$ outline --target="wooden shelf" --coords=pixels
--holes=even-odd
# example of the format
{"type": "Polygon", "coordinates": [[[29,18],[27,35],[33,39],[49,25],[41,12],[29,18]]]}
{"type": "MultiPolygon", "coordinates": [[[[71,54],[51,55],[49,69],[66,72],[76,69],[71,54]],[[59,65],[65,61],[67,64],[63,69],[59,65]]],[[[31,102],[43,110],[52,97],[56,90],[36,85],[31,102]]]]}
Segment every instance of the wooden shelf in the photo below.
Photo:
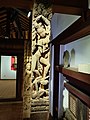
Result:
{"type": "Polygon", "coordinates": [[[90,107],[90,97],[77,89],[68,83],[64,83],[64,85],[67,89],[67,90],[77,97],[82,101],[89,107],[90,107]]]}
{"type": "Polygon", "coordinates": [[[65,68],[61,66],[56,66],[56,71],[60,72],[61,73],[65,76],[67,77],[68,76],[78,80],[78,81],[83,82],[89,85],[90,85],[90,74],[81,73],[77,71],[76,72],[76,68],[74,72],[74,68],[73,70],[69,68],[65,68]]]}

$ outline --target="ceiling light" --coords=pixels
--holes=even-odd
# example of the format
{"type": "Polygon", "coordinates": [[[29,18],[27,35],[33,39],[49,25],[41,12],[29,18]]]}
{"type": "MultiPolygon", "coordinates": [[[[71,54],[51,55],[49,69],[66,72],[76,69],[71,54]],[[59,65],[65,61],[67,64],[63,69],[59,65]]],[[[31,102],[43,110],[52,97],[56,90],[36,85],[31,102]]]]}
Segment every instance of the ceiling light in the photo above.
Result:
{"type": "Polygon", "coordinates": [[[27,18],[28,17],[29,18],[31,14],[31,12],[28,12],[27,18]]]}

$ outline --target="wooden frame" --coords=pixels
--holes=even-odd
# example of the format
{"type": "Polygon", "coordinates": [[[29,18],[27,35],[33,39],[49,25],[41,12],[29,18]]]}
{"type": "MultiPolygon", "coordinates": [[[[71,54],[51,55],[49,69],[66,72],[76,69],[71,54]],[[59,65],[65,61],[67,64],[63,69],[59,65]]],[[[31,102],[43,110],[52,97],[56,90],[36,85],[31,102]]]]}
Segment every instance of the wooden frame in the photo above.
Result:
{"type": "MultiPolygon", "coordinates": [[[[64,85],[68,90],[82,101],[85,102],[83,103],[90,107],[90,96],[89,98],[90,94],[90,75],[86,74],[80,73],[79,72],[68,69],[66,69],[59,65],[59,63],[54,63],[56,74],[56,72],[61,73],[65,76],[68,81],[69,82],[64,85]],[[78,92],[79,90],[79,94],[78,96],[78,92]]],[[[84,37],[88,35],[90,35],[90,10],[88,10],[87,5],[83,8],[82,15],[76,22],[75,22],[61,33],[54,39],[49,43],[56,48],[57,47],[58,50],[59,51],[60,49],[56,46],[64,45],[80,39],[80,38],[84,37]]],[[[54,78],[54,90],[53,88],[54,92],[53,91],[54,95],[56,93],[55,90],[56,88],[57,90],[58,86],[56,83],[56,79],[58,81],[59,79],[57,74],[57,77],[55,73],[54,78]]],[[[60,61],[55,59],[57,59],[55,55],[54,58],[56,61],[60,61]]],[[[59,54],[55,52],[54,52],[54,54],[59,54]]],[[[85,0],[84,2],[83,0],[83,5],[84,5],[85,0]]],[[[55,104],[54,107],[53,109],[55,109],[55,104]]],[[[55,103],[55,102],[56,101],[52,102],[55,103]]],[[[58,99],[58,94],[57,97],[58,99]]]]}
{"type": "Polygon", "coordinates": [[[70,92],[80,99],[80,100],[84,102],[84,104],[86,104],[89,108],[90,106],[90,97],[77,89],[68,83],[64,83],[64,85],[69,91],[70,92]]]}
{"type": "Polygon", "coordinates": [[[23,69],[24,55],[24,41],[22,41],[22,40],[17,43],[15,39],[15,42],[14,40],[2,39],[4,40],[0,40],[0,55],[6,55],[13,56],[17,56],[17,69],[16,84],[16,98],[4,99],[0,99],[0,102],[9,101],[15,101],[22,100],[22,92],[23,78],[23,69]],[[15,46],[17,47],[14,47],[15,46]]]}

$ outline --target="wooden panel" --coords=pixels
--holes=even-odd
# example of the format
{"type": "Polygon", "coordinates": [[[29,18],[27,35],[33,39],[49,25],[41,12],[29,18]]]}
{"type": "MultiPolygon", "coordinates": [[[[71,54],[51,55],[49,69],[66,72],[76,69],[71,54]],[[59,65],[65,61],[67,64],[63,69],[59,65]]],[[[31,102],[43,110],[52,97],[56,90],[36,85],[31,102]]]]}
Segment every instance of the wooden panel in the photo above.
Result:
{"type": "Polygon", "coordinates": [[[59,65],[59,58],[60,46],[54,46],[54,66],[53,66],[54,68],[53,73],[54,77],[53,82],[53,116],[54,118],[58,118],[58,99],[59,85],[59,74],[55,69],[55,67],[58,63],[59,65]]]}
{"type": "Polygon", "coordinates": [[[52,5],[53,10],[52,8],[53,13],[56,13],[54,12],[59,13],[69,14],[78,15],[82,15],[82,12],[86,12],[88,8],[88,0],[67,0],[69,1],[65,0],[52,0],[53,7],[52,5]]]}
{"type": "Polygon", "coordinates": [[[82,101],[85,103],[83,104],[86,104],[89,108],[90,106],[90,97],[77,89],[69,84],[67,83],[64,84],[64,85],[67,89],[68,90],[82,101]]]}
{"type": "Polygon", "coordinates": [[[28,9],[32,9],[32,4],[33,6],[32,2],[33,4],[33,0],[15,0],[15,2],[11,0],[0,0],[0,6],[4,7],[2,6],[7,7],[12,7],[21,8],[28,9]]]}
{"type": "Polygon", "coordinates": [[[23,44],[24,41],[19,39],[17,43],[17,39],[0,39],[0,54],[7,55],[5,54],[10,55],[14,54],[14,55],[18,54],[23,53],[24,49],[24,42],[23,44]]]}
{"type": "Polygon", "coordinates": [[[86,83],[90,85],[90,74],[86,74],[75,71],[72,70],[68,68],[64,68],[61,66],[56,66],[56,70],[59,72],[60,72],[66,76],[69,76],[78,80],[82,82],[86,83]]]}
{"type": "Polygon", "coordinates": [[[83,1],[85,4],[87,0],[67,0],[69,1],[65,0],[52,0],[53,2],[53,4],[61,5],[70,6],[75,6],[79,8],[79,7],[83,7],[82,6],[83,1]]]}
{"type": "Polygon", "coordinates": [[[76,78],[77,79],[67,76],[65,76],[66,78],[69,82],[69,83],[84,93],[90,96],[90,84],[88,84],[84,82],[80,81],[76,78]]]}
{"type": "Polygon", "coordinates": [[[82,13],[82,9],[77,7],[68,6],[60,5],[53,5],[52,8],[53,13],[59,13],[66,14],[77,15],[81,15],[82,13]]]}
{"type": "Polygon", "coordinates": [[[0,105],[0,120],[23,120],[23,102],[21,101],[15,101],[11,102],[9,101],[7,102],[1,102],[0,105]]]}
{"type": "Polygon", "coordinates": [[[24,57],[24,52],[23,54],[19,54],[17,57],[17,80],[16,89],[16,93],[17,97],[16,95],[17,98],[22,98],[23,88],[23,71],[24,57]]]}

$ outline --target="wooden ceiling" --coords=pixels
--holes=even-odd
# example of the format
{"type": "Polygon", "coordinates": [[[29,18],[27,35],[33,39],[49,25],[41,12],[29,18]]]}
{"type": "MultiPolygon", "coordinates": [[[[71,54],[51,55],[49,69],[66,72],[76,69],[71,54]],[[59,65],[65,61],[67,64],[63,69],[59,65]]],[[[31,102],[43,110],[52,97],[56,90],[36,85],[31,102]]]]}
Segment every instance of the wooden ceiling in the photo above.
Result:
{"type": "MultiPolygon", "coordinates": [[[[54,14],[55,12],[58,13],[56,12],[61,13],[63,13],[68,14],[66,13],[73,14],[79,14],[79,16],[84,8],[84,10],[87,9],[88,1],[89,0],[47,0],[49,1],[45,0],[40,0],[38,1],[49,3],[47,2],[51,2],[54,14]]],[[[33,10],[32,9],[33,6],[34,0],[15,0],[15,2],[11,0],[0,0],[0,6],[9,7],[13,7],[27,9],[33,10]]]]}
{"type": "Polygon", "coordinates": [[[56,13],[54,12],[59,13],[70,14],[77,15],[81,15],[83,10],[84,12],[87,8],[88,4],[88,0],[53,0],[53,12],[56,13]]]}
{"type": "MultiPolygon", "coordinates": [[[[30,24],[31,22],[30,21],[32,17],[28,18],[27,15],[28,12],[32,10],[34,0],[14,0],[16,1],[8,0],[0,0],[0,38],[12,38],[25,39],[25,34],[26,34],[28,30],[29,32],[31,27],[30,24]]],[[[67,0],[69,1],[65,0],[52,0],[48,1],[51,2],[52,6],[53,13],[61,13],[65,14],[82,15],[86,12],[88,7],[88,3],[87,0],[67,0]]],[[[47,0],[38,0],[42,2],[43,1],[47,3],[47,0]]],[[[29,39],[29,37],[26,38],[29,39]]]]}
{"type": "Polygon", "coordinates": [[[7,7],[0,7],[0,38],[7,38],[5,39],[10,38],[16,38],[23,39],[25,35],[24,35],[26,31],[29,31],[30,27],[30,20],[27,16],[27,15],[29,11],[30,10],[19,9],[7,7]]]}

